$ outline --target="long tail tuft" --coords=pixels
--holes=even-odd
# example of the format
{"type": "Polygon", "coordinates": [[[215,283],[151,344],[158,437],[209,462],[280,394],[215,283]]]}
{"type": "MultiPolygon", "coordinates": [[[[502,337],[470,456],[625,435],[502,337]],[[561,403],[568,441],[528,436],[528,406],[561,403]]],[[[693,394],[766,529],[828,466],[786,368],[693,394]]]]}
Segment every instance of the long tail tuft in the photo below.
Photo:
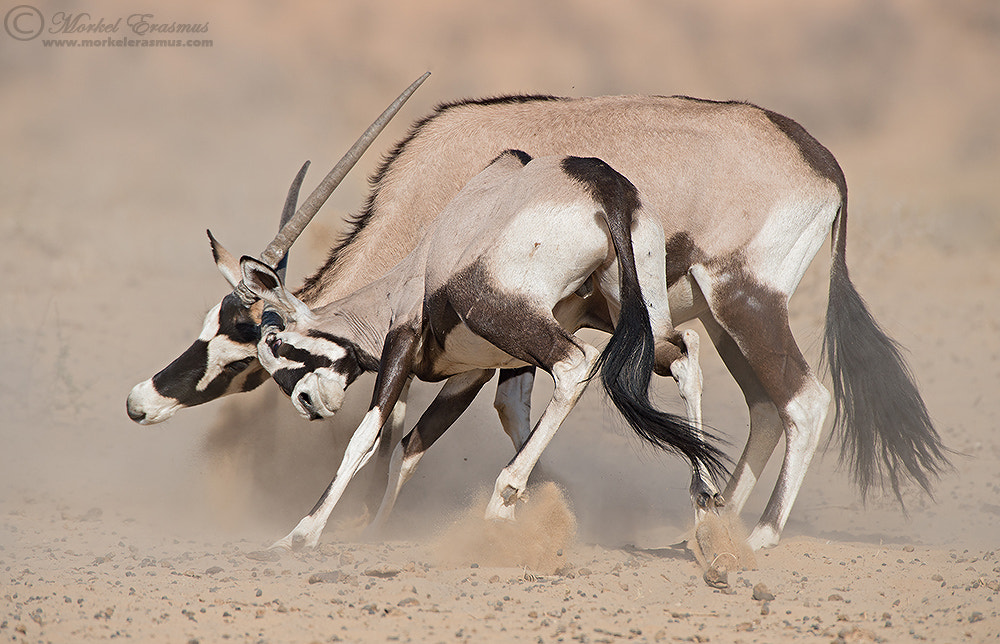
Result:
{"type": "Polygon", "coordinates": [[[602,206],[619,265],[621,313],[614,332],[597,363],[606,392],[632,428],[641,438],[658,447],[685,457],[695,465],[699,463],[714,477],[720,480],[727,476],[726,456],[709,441],[717,441],[714,436],[704,435],[684,418],[655,409],[650,402],[648,392],[655,359],[655,348],[649,315],[639,283],[631,235],[633,216],[641,207],[638,191],[632,183],[601,160],[594,158],[566,157],[561,164],[565,172],[588,187],[592,195],[602,206]]]}
{"type": "Polygon", "coordinates": [[[597,362],[604,390],[624,418],[641,438],[657,447],[684,457],[693,463],[701,463],[717,481],[724,481],[728,474],[728,457],[713,444],[721,441],[717,437],[697,430],[683,417],[657,410],[651,405],[648,392],[654,364],[654,343],[647,311],[640,301],[633,300],[631,306],[624,301],[617,327],[597,362]]]}
{"type": "Polygon", "coordinates": [[[934,427],[911,372],[902,356],[901,347],[884,332],[874,319],[850,279],[845,258],[846,234],[846,204],[835,222],[834,244],[823,352],[833,383],[835,405],[834,436],[839,437],[842,464],[847,462],[864,499],[873,487],[884,488],[887,482],[905,511],[901,489],[907,479],[914,481],[931,496],[931,480],[950,467],[946,454],[947,450],[934,427]]]}

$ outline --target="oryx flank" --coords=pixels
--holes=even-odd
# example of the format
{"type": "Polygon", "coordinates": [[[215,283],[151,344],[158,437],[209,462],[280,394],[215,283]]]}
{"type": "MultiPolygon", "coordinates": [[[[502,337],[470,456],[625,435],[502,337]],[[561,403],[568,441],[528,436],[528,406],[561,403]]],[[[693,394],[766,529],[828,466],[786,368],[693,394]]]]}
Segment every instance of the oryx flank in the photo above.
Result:
{"type": "Polygon", "coordinates": [[[242,259],[243,282],[272,308],[265,309],[258,359],[273,376],[297,370],[294,398],[306,398],[306,406],[328,416],[340,409],[346,386],[368,365],[378,364],[378,375],[370,409],[350,442],[337,474],[318,504],[277,546],[314,548],[330,514],[350,480],[375,452],[392,409],[410,378],[446,382],[438,396],[396,450],[384,508],[390,508],[397,490],[422,453],[453,423],[498,368],[538,366],[553,376],[555,392],[523,447],[498,477],[486,518],[513,520],[514,508],[541,453],[577,401],[598,365],[608,395],[640,437],[686,458],[695,466],[691,492],[707,506],[716,493],[707,476],[725,472],[721,453],[701,438],[699,428],[652,408],[647,395],[652,371],[676,374],[682,392],[693,392],[693,404],[700,405],[701,373],[672,324],[666,290],[663,229],[643,208],[641,196],[631,183],[597,158],[547,157],[532,161],[521,151],[506,152],[467,184],[441,213],[413,251],[382,278],[335,302],[313,311],[283,288],[275,271],[249,256],[242,259]],[[585,325],[614,331],[603,353],[572,333],[585,325]],[[303,375],[302,360],[314,366],[303,375]]]}
{"type": "MultiPolygon", "coordinates": [[[[605,97],[570,99],[536,95],[448,103],[417,123],[376,172],[368,200],[349,233],[331,252],[328,261],[296,294],[313,308],[334,301],[383,275],[416,245],[420,232],[479,170],[506,149],[521,149],[533,156],[568,155],[600,157],[636,185],[666,234],[666,279],[673,323],[699,318],[743,391],[751,413],[748,442],[723,493],[730,511],[739,512],[782,435],[787,439],[778,484],[749,540],[756,549],[776,542],[816,446],[830,396],[803,359],[787,324],[787,301],[830,230],[834,237],[825,345],[842,451],[862,492],[886,482],[897,495],[908,477],[928,491],[931,479],[946,464],[945,451],[896,344],[876,325],[849,278],[846,265],[847,186],[839,165],[827,149],[789,118],[745,103],[708,101],[682,97],[605,97]]],[[[253,343],[228,334],[222,350],[206,355],[202,349],[181,368],[166,370],[135,389],[129,399],[130,416],[150,422],[165,418],[177,407],[198,403],[258,383],[259,364],[253,360],[236,379],[225,367],[255,354],[253,343]]],[[[224,306],[207,320],[202,342],[210,343],[242,316],[256,322],[259,314],[224,306]]],[[[497,401],[511,404],[501,414],[525,427],[531,373],[508,391],[520,394],[497,401]]]]}

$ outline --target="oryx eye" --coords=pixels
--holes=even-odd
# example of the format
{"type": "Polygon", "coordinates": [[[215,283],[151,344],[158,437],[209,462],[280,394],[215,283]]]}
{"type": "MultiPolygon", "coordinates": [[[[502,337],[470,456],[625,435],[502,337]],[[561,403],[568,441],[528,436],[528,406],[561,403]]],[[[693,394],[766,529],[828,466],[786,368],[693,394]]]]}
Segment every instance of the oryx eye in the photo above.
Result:
{"type": "Polygon", "coordinates": [[[253,357],[249,357],[229,363],[224,367],[225,370],[233,374],[237,374],[245,370],[249,366],[253,359],[253,357]]]}

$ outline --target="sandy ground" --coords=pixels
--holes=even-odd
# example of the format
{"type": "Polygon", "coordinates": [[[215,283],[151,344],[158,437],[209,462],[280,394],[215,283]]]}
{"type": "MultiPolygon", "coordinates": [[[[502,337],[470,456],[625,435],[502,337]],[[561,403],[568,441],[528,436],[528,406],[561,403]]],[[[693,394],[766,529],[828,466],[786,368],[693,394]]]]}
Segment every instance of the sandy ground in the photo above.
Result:
{"type": "MultiPolygon", "coordinates": [[[[17,642],[73,642],[116,638],[169,642],[453,641],[982,642],[1000,639],[1000,433],[996,432],[1000,405],[1000,187],[1000,10],[992,1],[758,2],[742,6],[679,2],[521,2],[331,3],[330,7],[180,2],[153,11],[157,22],[206,23],[210,48],[59,48],[0,35],[0,419],[0,639],[17,642]],[[358,531],[359,496],[335,514],[318,551],[270,560],[261,549],[290,530],[327,484],[372,383],[359,384],[336,423],[301,422],[273,387],[183,412],[161,426],[139,427],[126,419],[123,400],[132,386],[169,362],[196,337],[203,313],[225,293],[203,237],[206,226],[238,252],[257,252],[270,237],[288,181],[304,159],[328,166],[393,95],[427,68],[434,74],[375,146],[386,151],[412,121],[441,101],[516,91],[574,95],[652,93],[747,99],[796,118],[839,157],[852,192],[848,257],[853,277],[878,319],[902,343],[956,468],[939,479],[933,500],[908,494],[908,516],[888,499],[859,500],[832,450],[814,461],[779,546],[757,555],[757,569],[730,574],[730,590],[709,588],[683,540],[691,522],[685,467],[635,444],[594,391],[587,395],[543,457],[544,471],[561,485],[535,489],[515,528],[500,532],[480,522],[483,494],[512,452],[490,407],[491,387],[423,462],[382,537],[367,540],[358,531]]],[[[311,272],[362,197],[378,155],[370,152],[299,242],[290,270],[293,281],[311,272]]],[[[704,350],[706,421],[729,435],[734,457],[746,436],[746,410],[738,390],[710,348],[704,350]]],[[[811,363],[817,366],[829,261],[821,251],[792,301],[792,326],[811,363]]],[[[38,8],[51,25],[57,11],[86,11],[108,23],[146,9],[124,2],[38,8]]],[[[772,462],[742,518],[754,523],[777,474],[772,462]]],[[[674,386],[658,389],[665,407],[680,409],[674,386]]],[[[416,387],[413,409],[426,405],[435,388],[416,387]]],[[[548,385],[538,379],[536,409],[544,403],[548,385]]]]}

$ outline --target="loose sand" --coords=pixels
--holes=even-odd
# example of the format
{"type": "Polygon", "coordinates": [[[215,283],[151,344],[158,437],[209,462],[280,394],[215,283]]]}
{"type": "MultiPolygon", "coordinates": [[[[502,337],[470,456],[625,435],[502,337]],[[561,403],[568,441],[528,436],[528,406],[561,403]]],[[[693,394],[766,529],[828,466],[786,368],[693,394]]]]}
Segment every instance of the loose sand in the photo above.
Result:
{"type": "MultiPolygon", "coordinates": [[[[1000,11],[995,3],[910,1],[717,4],[655,1],[627,3],[518,1],[501,3],[361,2],[309,7],[182,1],[154,10],[157,22],[206,23],[211,47],[57,47],[0,36],[0,295],[0,640],[19,642],[70,642],[124,638],[139,642],[822,641],[996,641],[1000,635],[1000,396],[1000,109],[1000,11]],[[480,521],[486,491],[512,452],[490,406],[491,388],[423,460],[383,534],[371,539],[359,531],[365,476],[335,515],[317,551],[273,557],[261,549],[293,527],[327,484],[373,384],[362,379],[335,423],[301,422],[274,387],[181,412],[163,425],[139,428],[125,417],[124,396],[194,341],[203,315],[227,290],[214,269],[203,230],[208,227],[235,252],[258,252],[272,233],[288,181],[306,157],[319,169],[332,162],[388,99],[427,68],[434,73],[375,146],[383,152],[438,101],[511,92],[563,94],[662,93],[751,100],[796,118],[835,153],[852,189],[848,257],[852,275],[879,321],[902,343],[956,468],[937,481],[934,501],[909,492],[906,517],[890,499],[859,500],[833,450],[816,457],[778,547],[756,554],[756,570],[728,570],[729,589],[712,588],[684,541],[692,527],[685,466],[635,444],[595,391],[587,393],[541,461],[550,483],[534,488],[515,525],[494,529],[480,521]]],[[[359,204],[378,155],[370,152],[309,229],[291,259],[292,282],[311,272],[359,204]]],[[[711,349],[703,350],[706,422],[726,432],[735,457],[746,436],[747,413],[738,389],[711,349]]],[[[791,324],[811,364],[817,364],[829,262],[823,249],[792,299],[791,324]]],[[[145,9],[123,0],[68,9],[113,22],[145,9]]],[[[779,464],[772,462],[741,518],[752,526],[767,500],[779,464]]],[[[674,385],[657,385],[662,406],[680,410],[674,385]]],[[[411,410],[423,409],[436,388],[415,386],[411,410]]],[[[534,409],[544,404],[549,386],[540,376],[534,409]]],[[[55,9],[39,6],[52,27],[55,9]]]]}

